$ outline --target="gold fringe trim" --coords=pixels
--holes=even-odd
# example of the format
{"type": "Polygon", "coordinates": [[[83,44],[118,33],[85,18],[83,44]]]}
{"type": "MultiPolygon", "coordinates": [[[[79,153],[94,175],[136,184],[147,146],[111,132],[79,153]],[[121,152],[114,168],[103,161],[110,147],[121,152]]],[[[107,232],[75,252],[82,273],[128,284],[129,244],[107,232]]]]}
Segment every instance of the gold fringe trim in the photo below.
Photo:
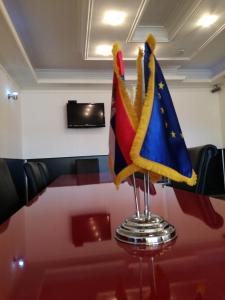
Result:
{"type": "Polygon", "coordinates": [[[136,130],[138,126],[138,118],[134,108],[132,104],[129,96],[127,92],[124,80],[121,78],[118,67],[117,62],[117,54],[120,49],[118,42],[113,45],[112,53],[113,55],[113,65],[114,71],[116,75],[118,82],[119,89],[121,94],[121,98],[128,116],[128,117],[133,128],[136,130]]]}
{"type": "Polygon", "coordinates": [[[153,54],[156,47],[156,42],[155,37],[151,34],[149,34],[147,38],[147,42],[149,46],[151,49],[151,50],[153,54]]]}
{"type": "Polygon", "coordinates": [[[117,188],[119,188],[119,184],[120,185],[123,180],[124,182],[124,180],[135,172],[140,171],[140,168],[133,164],[130,165],[125,168],[119,173],[117,175],[114,182],[117,188]]]}
{"type": "MultiPolygon", "coordinates": [[[[117,188],[119,188],[119,186],[121,183],[123,181],[134,173],[137,172],[146,173],[146,170],[141,169],[134,164],[132,164],[122,170],[116,177],[115,181],[114,182],[117,188]]],[[[151,171],[149,175],[152,183],[156,183],[161,177],[161,176],[152,172],[151,171]]]]}
{"type": "MultiPolygon", "coordinates": [[[[192,172],[192,177],[190,178],[182,175],[178,172],[166,166],[156,162],[148,160],[140,156],[140,153],[144,140],[148,127],[149,122],[151,115],[154,98],[155,80],[155,64],[154,55],[155,54],[151,53],[149,62],[150,76],[148,83],[148,91],[145,98],[144,105],[142,110],[142,114],[138,129],[131,148],[130,155],[134,164],[143,168],[149,170],[178,182],[185,182],[189,185],[195,185],[196,183],[197,177],[193,169],[192,172]]],[[[155,38],[153,41],[151,34],[147,40],[151,48],[155,49],[155,38]]]]}
{"type": "MultiPolygon", "coordinates": [[[[121,99],[123,103],[129,119],[132,126],[134,130],[136,130],[138,125],[138,118],[129,96],[127,92],[124,80],[122,79],[120,75],[119,70],[117,63],[117,54],[120,49],[119,43],[115,43],[113,46],[112,50],[113,58],[113,68],[117,78],[119,90],[121,94],[121,99]]],[[[132,163],[132,164],[123,169],[116,177],[115,180],[115,184],[118,188],[121,182],[131,175],[135,172],[140,170],[140,168],[132,163]]],[[[112,160],[111,162],[111,168],[112,166],[112,160]]]]}
{"type": "Polygon", "coordinates": [[[137,73],[137,83],[135,100],[134,105],[135,110],[137,114],[138,119],[140,119],[141,114],[142,110],[142,100],[143,82],[143,74],[142,65],[143,51],[140,47],[139,50],[138,55],[136,63],[137,73]]]}

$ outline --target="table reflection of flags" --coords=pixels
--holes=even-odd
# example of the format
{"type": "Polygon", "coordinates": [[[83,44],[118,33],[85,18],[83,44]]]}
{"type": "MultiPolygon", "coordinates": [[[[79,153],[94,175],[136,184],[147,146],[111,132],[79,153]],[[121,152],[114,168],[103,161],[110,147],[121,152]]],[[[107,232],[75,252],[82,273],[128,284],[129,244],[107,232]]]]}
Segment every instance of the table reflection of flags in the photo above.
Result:
{"type": "Polygon", "coordinates": [[[170,178],[175,181],[183,181],[190,185],[194,185],[196,182],[196,175],[192,168],[188,153],[180,127],[172,101],[168,88],[160,67],[154,55],[155,44],[156,44],[154,37],[150,35],[145,44],[144,64],[145,86],[145,91],[146,93],[142,111],[141,117],[133,143],[130,154],[134,164],[140,167],[154,172],[166,177],[170,178]]]}
{"type": "Polygon", "coordinates": [[[204,300],[205,298],[206,289],[205,284],[202,283],[198,284],[198,285],[196,289],[196,293],[194,297],[194,300],[204,300]]]}

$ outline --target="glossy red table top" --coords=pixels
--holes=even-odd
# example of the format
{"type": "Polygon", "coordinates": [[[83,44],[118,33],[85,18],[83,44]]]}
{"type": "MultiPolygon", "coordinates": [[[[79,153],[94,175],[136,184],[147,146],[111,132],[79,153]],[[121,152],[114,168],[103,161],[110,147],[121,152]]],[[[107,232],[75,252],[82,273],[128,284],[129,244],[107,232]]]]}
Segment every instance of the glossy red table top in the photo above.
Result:
{"type": "Polygon", "coordinates": [[[225,286],[224,282],[225,266],[225,228],[224,224],[225,208],[225,201],[196,195],[182,191],[175,191],[168,187],[163,188],[159,185],[155,185],[156,195],[151,197],[151,211],[160,215],[176,227],[178,238],[172,243],[156,251],[149,251],[132,247],[123,243],[118,243],[113,237],[116,226],[120,224],[124,218],[134,213],[133,188],[127,183],[122,184],[119,190],[104,176],[97,178],[93,175],[87,176],[81,175],[78,186],[76,176],[65,175],[55,181],[28,206],[23,208],[19,211],[6,222],[0,226],[0,300],[63,300],[77,299],[82,300],[131,300],[135,299],[180,300],[220,300],[225,299],[225,286]],[[85,176],[89,183],[85,185],[85,176]]]}

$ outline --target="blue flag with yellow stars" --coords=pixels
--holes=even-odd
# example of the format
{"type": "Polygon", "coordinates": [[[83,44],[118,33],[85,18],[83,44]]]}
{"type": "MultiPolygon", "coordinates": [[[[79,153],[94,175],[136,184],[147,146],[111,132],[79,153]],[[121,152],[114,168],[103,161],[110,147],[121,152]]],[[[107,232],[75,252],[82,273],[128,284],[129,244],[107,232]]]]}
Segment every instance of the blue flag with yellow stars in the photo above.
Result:
{"type": "Polygon", "coordinates": [[[189,185],[195,185],[197,177],[192,167],[191,163],[185,143],[177,117],[168,88],[159,64],[154,55],[154,51],[156,42],[153,36],[150,34],[145,44],[144,63],[145,87],[145,98],[138,128],[131,148],[130,155],[135,165],[169,178],[175,181],[181,182],[185,182],[189,185]]]}

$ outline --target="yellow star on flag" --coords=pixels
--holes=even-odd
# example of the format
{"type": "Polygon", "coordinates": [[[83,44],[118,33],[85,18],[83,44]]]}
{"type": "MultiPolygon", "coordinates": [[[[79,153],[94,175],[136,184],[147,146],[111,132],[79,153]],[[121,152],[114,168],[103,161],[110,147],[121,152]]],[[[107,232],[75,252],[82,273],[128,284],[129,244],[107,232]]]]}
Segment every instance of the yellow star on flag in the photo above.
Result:
{"type": "Polygon", "coordinates": [[[158,98],[161,99],[162,97],[160,93],[158,93],[158,98]]]}
{"type": "Polygon", "coordinates": [[[162,83],[161,81],[158,85],[160,90],[161,88],[163,91],[164,85],[163,81],[162,83]]]}
{"type": "Polygon", "coordinates": [[[173,139],[174,138],[176,137],[176,133],[174,131],[170,131],[172,132],[170,133],[173,139]]]}
{"type": "Polygon", "coordinates": [[[165,111],[163,107],[160,108],[162,114],[164,114],[165,111]]]}

